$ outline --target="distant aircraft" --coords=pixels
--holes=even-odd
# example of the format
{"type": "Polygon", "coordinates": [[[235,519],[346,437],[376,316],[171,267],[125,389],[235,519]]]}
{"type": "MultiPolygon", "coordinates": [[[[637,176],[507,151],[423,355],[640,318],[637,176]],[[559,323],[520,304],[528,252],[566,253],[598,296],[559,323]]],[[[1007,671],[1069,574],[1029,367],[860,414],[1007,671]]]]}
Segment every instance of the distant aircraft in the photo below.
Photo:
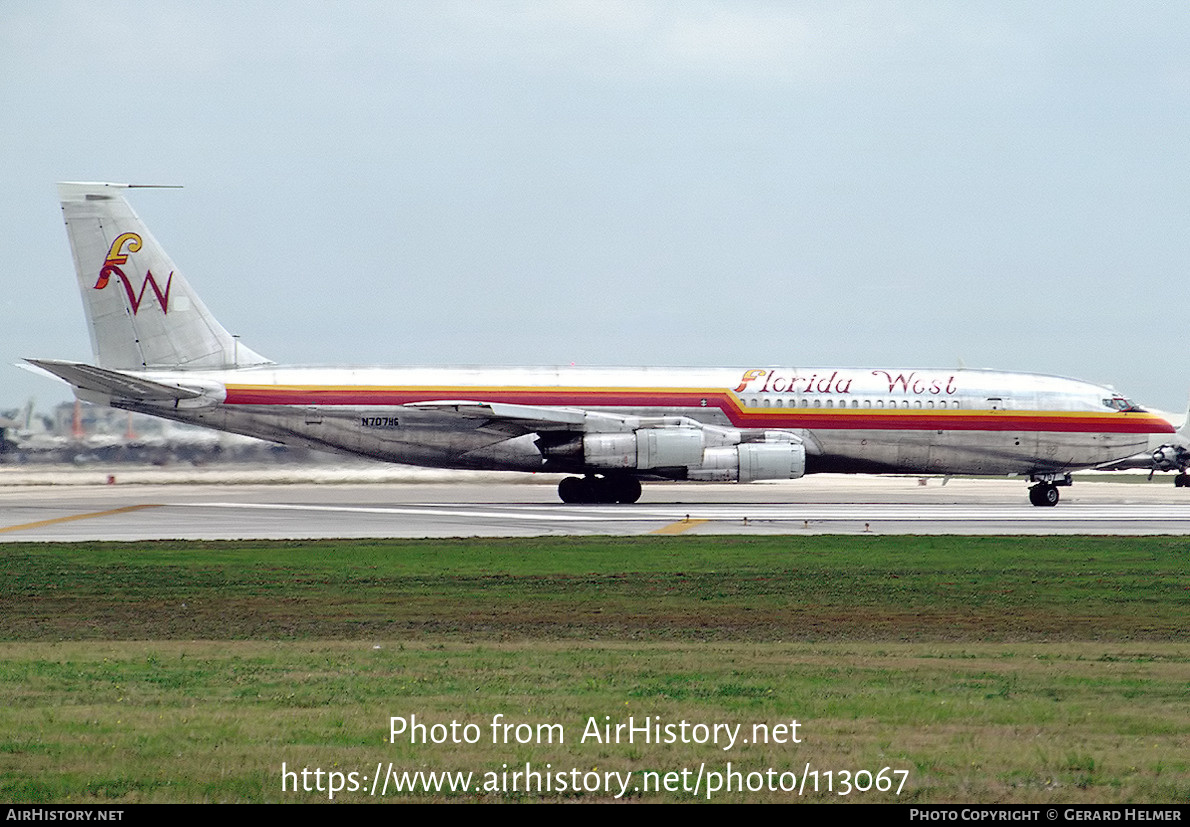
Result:
{"type": "Polygon", "coordinates": [[[30,398],[22,410],[12,412],[12,416],[0,415],[0,453],[12,451],[18,447],[19,441],[23,439],[29,434],[31,429],[34,399],[30,398]]]}
{"type": "MultiPolygon", "coordinates": [[[[1160,433],[1151,435],[1149,443],[1144,450],[1128,457],[1099,465],[1098,470],[1148,470],[1150,480],[1156,471],[1177,471],[1174,481],[1175,487],[1190,487],[1190,477],[1187,473],[1187,469],[1190,465],[1190,412],[1189,410],[1173,434],[1160,433]]],[[[1172,428],[1175,417],[1162,413],[1163,418],[1170,422],[1172,428]]]]}
{"type": "Polygon", "coordinates": [[[43,359],[27,360],[69,382],[82,400],[270,440],[431,467],[570,473],[558,486],[560,498],[568,503],[637,502],[642,480],[751,481],[799,478],[817,472],[965,475],[1019,475],[1031,481],[1030,501],[1039,506],[1055,506],[1073,471],[1127,458],[1150,448],[1150,435],[1172,435],[1174,427],[1105,386],[1045,375],[965,369],[807,368],[764,366],[733,368],[460,367],[280,367],[242,344],[222,328],[120,193],[128,184],[62,183],[59,190],[95,356],[95,364],[43,359]]]}
{"type": "Polygon", "coordinates": [[[31,398],[26,402],[26,406],[18,411],[11,412],[13,416],[8,416],[0,415],[0,429],[6,430],[11,429],[18,432],[29,432],[32,426],[33,410],[35,403],[35,399],[31,398]]]}

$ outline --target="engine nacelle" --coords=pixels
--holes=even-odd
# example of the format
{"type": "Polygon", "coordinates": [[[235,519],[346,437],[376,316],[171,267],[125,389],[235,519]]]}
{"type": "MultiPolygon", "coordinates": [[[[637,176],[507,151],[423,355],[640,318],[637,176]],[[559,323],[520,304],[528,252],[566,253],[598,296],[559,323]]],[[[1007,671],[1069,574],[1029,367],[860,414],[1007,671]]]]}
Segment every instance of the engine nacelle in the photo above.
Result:
{"type": "Polygon", "coordinates": [[[1178,446],[1167,444],[1155,450],[1152,454],[1153,467],[1157,470],[1167,471],[1180,468],[1186,457],[1186,450],[1178,446]]]}
{"type": "Polygon", "coordinates": [[[746,443],[730,447],[708,448],[704,453],[704,462],[688,472],[687,478],[692,480],[748,483],[756,480],[775,479],[796,479],[805,475],[805,445],[796,441],[746,443]]]}
{"type": "Polygon", "coordinates": [[[587,465],[603,468],[644,469],[698,465],[703,461],[703,434],[701,429],[684,427],[662,428],[642,428],[629,433],[597,433],[585,435],[582,440],[584,461],[587,465]]]}

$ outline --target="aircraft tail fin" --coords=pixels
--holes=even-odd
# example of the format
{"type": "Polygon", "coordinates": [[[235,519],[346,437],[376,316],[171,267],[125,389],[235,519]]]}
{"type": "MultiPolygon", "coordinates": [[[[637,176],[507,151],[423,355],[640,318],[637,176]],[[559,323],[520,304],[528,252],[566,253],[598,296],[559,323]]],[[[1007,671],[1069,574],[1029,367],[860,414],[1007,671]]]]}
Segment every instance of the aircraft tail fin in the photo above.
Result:
{"type": "Polygon", "coordinates": [[[1190,406],[1188,406],[1187,412],[1180,426],[1177,428],[1176,433],[1188,441],[1190,441],[1190,406]]]}
{"type": "Polygon", "coordinates": [[[133,184],[59,183],[58,188],[96,361],[102,368],[121,369],[167,368],[176,369],[220,369],[271,363],[266,358],[240,344],[216,320],[120,192],[133,184]]]}
{"type": "Polygon", "coordinates": [[[22,429],[28,431],[31,426],[33,413],[33,409],[35,405],[35,397],[30,397],[21,411],[18,426],[22,429]]]}

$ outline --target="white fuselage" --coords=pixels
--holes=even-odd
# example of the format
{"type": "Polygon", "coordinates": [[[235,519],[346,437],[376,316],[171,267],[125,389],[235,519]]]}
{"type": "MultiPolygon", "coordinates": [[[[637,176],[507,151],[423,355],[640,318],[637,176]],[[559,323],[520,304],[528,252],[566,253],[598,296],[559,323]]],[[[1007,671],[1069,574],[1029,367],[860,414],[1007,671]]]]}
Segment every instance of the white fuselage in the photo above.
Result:
{"type": "MultiPolygon", "coordinates": [[[[538,368],[482,367],[330,368],[262,366],[229,371],[145,371],[135,374],[161,383],[205,387],[204,397],[175,404],[95,400],[252,436],[369,456],[389,461],[436,467],[517,470],[583,470],[583,461],[548,449],[572,433],[624,430],[623,417],[683,418],[744,437],[786,431],[805,444],[805,472],[890,472],[956,474],[1053,474],[1097,465],[1144,451],[1152,434],[1173,432],[1166,419],[1135,409],[1121,410],[1120,399],[1110,388],[1065,378],[1032,374],[960,369],[812,368],[538,368]],[[473,404],[516,406],[519,416],[484,416],[473,404]],[[585,421],[550,420],[553,412],[587,413],[585,421]],[[609,413],[606,423],[589,417],[609,413]]],[[[653,476],[676,476],[666,468],[653,476]]]]}

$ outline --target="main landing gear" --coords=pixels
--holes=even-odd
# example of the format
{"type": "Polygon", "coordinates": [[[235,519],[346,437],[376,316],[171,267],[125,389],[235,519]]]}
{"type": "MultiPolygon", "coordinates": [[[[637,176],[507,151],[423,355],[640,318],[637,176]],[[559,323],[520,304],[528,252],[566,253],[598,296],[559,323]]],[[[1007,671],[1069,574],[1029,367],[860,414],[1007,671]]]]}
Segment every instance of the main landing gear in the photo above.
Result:
{"type": "Polygon", "coordinates": [[[1031,478],[1037,483],[1029,488],[1029,497],[1031,504],[1035,506],[1050,507],[1057,505],[1060,498],[1058,486],[1067,487],[1073,484],[1069,474],[1061,476],[1051,475],[1036,475],[1031,478]]]}
{"type": "Polygon", "coordinates": [[[643,490],[638,479],[630,475],[617,475],[595,476],[588,475],[584,477],[568,477],[559,482],[558,493],[563,502],[576,504],[607,503],[636,503],[639,499],[643,490]]]}
{"type": "Polygon", "coordinates": [[[1049,483],[1040,483],[1029,488],[1029,499],[1033,506],[1054,506],[1059,502],[1060,496],[1057,487],[1049,483]]]}

